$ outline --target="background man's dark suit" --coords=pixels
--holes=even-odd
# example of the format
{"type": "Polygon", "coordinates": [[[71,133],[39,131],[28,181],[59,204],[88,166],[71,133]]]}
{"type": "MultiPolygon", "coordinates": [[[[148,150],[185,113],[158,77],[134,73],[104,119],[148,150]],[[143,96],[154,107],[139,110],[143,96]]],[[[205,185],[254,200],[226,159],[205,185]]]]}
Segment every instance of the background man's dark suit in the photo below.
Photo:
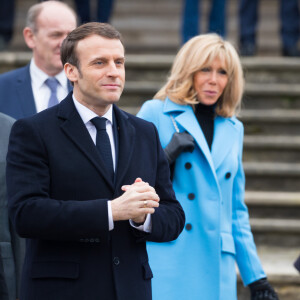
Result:
{"type": "Polygon", "coordinates": [[[108,180],[98,156],[98,152],[75,107],[70,95],[58,105],[29,118],[17,121],[12,130],[8,154],[7,179],[10,214],[18,233],[27,239],[27,252],[24,265],[21,300],[98,300],[102,299],[143,300],[151,299],[151,280],[152,276],[145,245],[146,240],[160,242],[176,239],[184,226],[184,214],[180,205],[175,198],[169,178],[169,167],[158,138],[154,125],[124,112],[114,106],[119,138],[119,153],[116,174],[115,186],[108,180]],[[122,194],[121,185],[133,183],[138,176],[153,186],[160,198],[160,205],[152,216],[152,233],[145,233],[131,227],[128,221],[116,221],[112,231],[108,231],[107,199],[114,199],[122,194]]]}
{"type": "MultiPolygon", "coordinates": [[[[26,25],[23,31],[25,42],[32,51],[33,60],[37,69],[50,77],[57,76],[63,69],[58,53],[60,46],[66,35],[76,27],[76,13],[67,5],[63,2],[57,1],[45,1],[47,2],[36,3],[29,8],[26,18],[26,25]]],[[[37,112],[32,89],[32,80],[29,69],[30,63],[26,66],[0,75],[0,112],[8,115],[16,119],[31,116],[37,112]]],[[[63,86],[64,94],[59,98],[67,96],[67,92],[63,86]]],[[[72,90],[71,84],[68,84],[68,91],[72,90]]],[[[44,101],[39,98],[35,100],[44,101]]],[[[36,91],[35,96],[40,92],[36,91]]]]}
{"type": "MultiPolygon", "coordinates": [[[[0,75],[0,91],[1,95],[0,102],[0,112],[8,115],[16,119],[30,116],[36,113],[36,108],[32,89],[31,82],[31,78],[29,70],[29,63],[27,66],[5,73],[0,75]]],[[[71,91],[72,87],[70,83],[68,83],[69,91],[71,91]]]]}

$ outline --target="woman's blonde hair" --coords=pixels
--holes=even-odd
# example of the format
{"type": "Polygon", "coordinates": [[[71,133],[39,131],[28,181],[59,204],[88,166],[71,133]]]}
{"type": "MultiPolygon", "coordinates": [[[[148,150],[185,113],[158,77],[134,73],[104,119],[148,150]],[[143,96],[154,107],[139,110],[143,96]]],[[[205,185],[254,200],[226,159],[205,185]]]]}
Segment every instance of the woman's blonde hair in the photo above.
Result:
{"type": "Polygon", "coordinates": [[[168,97],[174,102],[180,104],[195,104],[199,103],[196,92],[193,86],[193,79],[196,72],[211,64],[214,59],[218,58],[225,63],[225,67],[228,77],[228,82],[221,96],[218,100],[216,108],[216,113],[221,116],[226,117],[232,117],[240,107],[244,86],[243,71],[239,57],[235,49],[228,41],[224,41],[218,34],[203,34],[193,38],[184,44],[176,56],[172,66],[171,73],[166,84],[160,89],[154,97],[163,100],[168,97]]]}

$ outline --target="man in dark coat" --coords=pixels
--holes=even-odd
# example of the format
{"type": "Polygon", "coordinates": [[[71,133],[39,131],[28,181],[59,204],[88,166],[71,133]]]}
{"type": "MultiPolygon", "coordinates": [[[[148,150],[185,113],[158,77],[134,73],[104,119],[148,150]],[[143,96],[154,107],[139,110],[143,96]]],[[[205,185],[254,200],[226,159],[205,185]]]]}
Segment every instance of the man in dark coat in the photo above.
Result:
{"type": "Polygon", "coordinates": [[[125,80],[124,49],[119,32],[109,25],[102,23],[87,23],[72,31],[63,43],[61,53],[66,75],[74,85],[74,92],[69,94],[60,104],[29,118],[17,121],[12,129],[7,160],[7,180],[10,215],[18,233],[28,239],[21,288],[21,300],[130,300],[150,300],[152,272],[147,259],[146,241],[165,242],[176,239],[183,228],[185,219],[183,211],[175,196],[170,179],[168,163],[160,144],[157,132],[154,125],[120,110],[116,105],[123,90],[125,80]]]}

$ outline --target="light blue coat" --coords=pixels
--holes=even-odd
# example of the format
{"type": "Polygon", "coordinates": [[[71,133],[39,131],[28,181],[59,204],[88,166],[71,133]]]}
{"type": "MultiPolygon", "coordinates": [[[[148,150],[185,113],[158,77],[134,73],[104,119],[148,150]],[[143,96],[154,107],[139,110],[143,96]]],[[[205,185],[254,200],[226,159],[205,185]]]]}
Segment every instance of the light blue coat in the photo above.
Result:
{"type": "Polygon", "coordinates": [[[234,117],[230,118],[216,117],[214,125],[214,134],[211,152],[209,149],[206,140],[194,114],[192,107],[188,105],[178,105],[168,99],[164,101],[154,100],[145,102],[137,116],[156,124],[163,148],[169,143],[175,130],[170,116],[172,115],[180,131],[186,131],[193,136],[196,146],[192,153],[184,152],[178,157],[175,164],[173,185],[177,198],[180,202],[186,214],[186,226],[182,233],[176,241],[160,244],[148,243],[147,247],[149,255],[150,265],[154,274],[153,283],[153,300],[179,300],[183,299],[194,300],[236,300],[236,275],[235,262],[237,263],[241,276],[245,285],[266,276],[259,260],[250,227],[248,211],[244,201],[245,178],[242,163],[243,136],[244,132],[242,123],[234,117]]]}

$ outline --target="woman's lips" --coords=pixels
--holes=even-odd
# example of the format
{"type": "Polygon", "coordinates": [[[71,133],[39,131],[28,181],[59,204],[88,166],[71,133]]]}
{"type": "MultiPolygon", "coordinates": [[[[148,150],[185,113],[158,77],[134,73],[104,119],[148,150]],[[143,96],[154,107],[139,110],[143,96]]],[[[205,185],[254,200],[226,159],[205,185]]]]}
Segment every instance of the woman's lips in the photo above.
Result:
{"type": "Polygon", "coordinates": [[[203,92],[207,94],[209,94],[207,95],[213,96],[217,94],[217,92],[215,91],[210,91],[207,90],[203,92]]]}

